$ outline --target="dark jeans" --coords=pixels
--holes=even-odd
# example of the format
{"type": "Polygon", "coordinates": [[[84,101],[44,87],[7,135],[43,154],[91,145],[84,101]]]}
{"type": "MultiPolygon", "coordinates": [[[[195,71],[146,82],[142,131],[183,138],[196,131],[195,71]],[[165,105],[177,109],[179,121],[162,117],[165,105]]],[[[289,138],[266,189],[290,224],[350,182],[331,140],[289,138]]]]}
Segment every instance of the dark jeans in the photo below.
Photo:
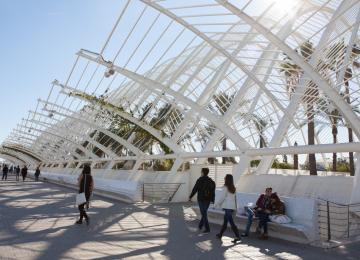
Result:
{"type": "Polygon", "coordinates": [[[199,223],[199,228],[201,229],[204,225],[206,230],[210,230],[209,222],[208,221],[207,212],[210,205],[210,201],[198,201],[198,203],[201,215],[201,219],[199,223]]]}
{"type": "Polygon", "coordinates": [[[220,236],[222,236],[225,231],[227,227],[228,223],[229,222],[234,233],[237,238],[239,238],[239,232],[237,227],[234,222],[233,217],[234,210],[230,209],[222,209],[225,211],[223,224],[220,232],[220,236]]]}
{"type": "Polygon", "coordinates": [[[35,181],[38,181],[39,177],[39,175],[35,175],[35,181]]]}
{"type": "Polygon", "coordinates": [[[270,221],[269,216],[269,214],[263,211],[259,211],[258,210],[257,215],[259,218],[259,226],[260,230],[262,228],[264,229],[264,233],[267,234],[268,232],[268,224],[266,224],[270,221]]]}
{"type": "Polygon", "coordinates": [[[80,216],[79,220],[82,221],[85,216],[85,219],[88,219],[88,217],[85,210],[86,203],[79,205],[78,208],[80,212],[80,216]]]}
{"type": "Polygon", "coordinates": [[[256,211],[254,212],[251,208],[247,207],[245,207],[245,208],[248,218],[247,224],[245,232],[246,235],[249,235],[250,230],[253,220],[254,217],[258,217],[259,219],[259,227],[260,229],[263,228],[265,233],[267,234],[268,229],[268,225],[266,224],[270,221],[269,216],[269,214],[261,210],[260,211],[256,211]]]}
{"type": "Polygon", "coordinates": [[[2,178],[3,181],[4,179],[7,180],[7,173],[3,173],[2,178]]]}

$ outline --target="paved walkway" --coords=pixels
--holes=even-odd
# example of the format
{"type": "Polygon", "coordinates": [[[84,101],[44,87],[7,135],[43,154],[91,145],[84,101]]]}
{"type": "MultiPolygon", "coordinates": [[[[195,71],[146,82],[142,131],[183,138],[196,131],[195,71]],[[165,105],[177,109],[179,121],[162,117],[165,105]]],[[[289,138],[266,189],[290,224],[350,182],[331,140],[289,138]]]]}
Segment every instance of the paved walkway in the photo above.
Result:
{"type": "Polygon", "coordinates": [[[360,244],[329,250],[325,250],[278,240],[260,241],[255,238],[249,238],[236,245],[231,244],[231,237],[225,237],[222,243],[215,238],[215,233],[220,227],[215,225],[211,234],[199,234],[196,229],[197,223],[188,204],[156,205],[139,204],[131,205],[95,196],[90,212],[91,218],[91,225],[74,225],[78,215],[77,211],[74,207],[74,191],[66,188],[51,184],[31,181],[24,182],[15,182],[14,177],[10,176],[7,182],[0,182],[0,259],[138,259],[259,259],[360,259],[360,244]]]}

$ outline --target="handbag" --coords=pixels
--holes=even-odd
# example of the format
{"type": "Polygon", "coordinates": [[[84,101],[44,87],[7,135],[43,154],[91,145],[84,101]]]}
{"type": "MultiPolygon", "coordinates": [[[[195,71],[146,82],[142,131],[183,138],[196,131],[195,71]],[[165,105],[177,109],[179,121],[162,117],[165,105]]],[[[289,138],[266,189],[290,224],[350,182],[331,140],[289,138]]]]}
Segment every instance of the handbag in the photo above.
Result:
{"type": "Polygon", "coordinates": [[[84,188],[82,193],[78,193],[76,196],[76,205],[78,206],[83,204],[87,202],[85,194],[85,188],[86,180],[86,176],[84,173],[84,188]]]}
{"type": "Polygon", "coordinates": [[[238,212],[237,197],[236,191],[235,193],[235,210],[233,212],[233,218],[235,218],[238,212]]]}
{"type": "Polygon", "coordinates": [[[286,215],[270,215],[269,217],[271,222],[272,222],[280,224],[286,224],[291,223],[292,220],[286,215]]]}

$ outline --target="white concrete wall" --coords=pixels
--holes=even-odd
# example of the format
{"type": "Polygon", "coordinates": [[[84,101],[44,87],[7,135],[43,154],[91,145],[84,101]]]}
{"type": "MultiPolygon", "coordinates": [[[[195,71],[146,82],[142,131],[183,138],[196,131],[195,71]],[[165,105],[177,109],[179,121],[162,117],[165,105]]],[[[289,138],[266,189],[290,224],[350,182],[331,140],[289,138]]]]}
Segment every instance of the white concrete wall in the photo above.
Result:
{"type": "MultiPolygon", "coordinates": [[[[136,181],[140,183],[182,183],[178,191],[175,195],[172,201],[175,202],[182,202],[188,200],[189,192],[189,172],[179,172],[175,174],[171,174],[170,172],[165,172],[139,171],[135,172],[122,170],[114,170],[92,169],[92,175],[96,178],[102,178],[109,181],[111,184],[111,180],[122,181],[136,181]]],[[[76,177],[81,173],[82,169],[50,168],[42,168],[41,171],[49,174],[53,173],[58,174],[68,175],[76,177]]],[[[95,190],[96,188],[96,182],[95,184],[95,190]]]]}
{"type": "MultiPolygon", "coordinates": [[[[270,186],[281,195],[293,197],[303,197],[320,198],[340,203],[349,203],[353,186],[353,177],[347,176],[322,176],[294,175],[294,171],[290,170],[277,170],[277,174],[246,174],[241,177],[237,188],[239,192],[262,193],[266,187],[270,186]]],[[[179,172],[175,174],[164,172],[136,171],[138,172],[118,170],[104,170],[92,169],[93,176],[99,178],[119,180],[127,180],[154,183],[183,183],[173,199],[174,202],[187,201],[189,195],[198,177],[200,177],[201,167],[209,167],[210,171],[210,176],[217,182],[217,187],[222,187],[224,176],[232,173],[232,165],[193,165],[188,172],[179,172]]],[[[42,169],[42,171],[54,172],[79,176],[81,169],[74,170],[70,169],[51,168],[52,169],[42,169]]]]}
{"type": "MultiPolygon", "coordinates": [[[[332,173],[326,173],[329,175],[321,174],[324,176],[311,176],[305,171],[300,171],[276,169],[271,169],[271,174],[246,174],[241,177],[237,189],[239,192],[262,193],[266,187],[271,187],[281,195],[293,197],[303,197],[320,198],[341,203],[349,203],[353,186],[353,177],[344,175],[343,173],[335,173],[339,176],[331,176],[332,173]]],[[[226,174],[231,173],[232,165],[195,165],[191,167],[191,177],[190,186],[194,185],[195,181],[200,175],[200,171],[202,167],[208,167],[210,170],[210,175],[216,182],[218,187],[223,186],[223,179],[226,174]]]]}
{"type": "Polygon", "coordinates": [[[353,180],[353,177],[337,176],[308,176],[300,175],[296,176],[282,175],[266,175],[258,174],[260,175],[246,174],[240,178],[238,189],[241,192],[255,192],[259,193],[263,192],[266,187],[272,187],[274,191],[284,196],[299,197],[305,197],[320,198],[340,203],[349,203],[351,196],[353,180]]]}

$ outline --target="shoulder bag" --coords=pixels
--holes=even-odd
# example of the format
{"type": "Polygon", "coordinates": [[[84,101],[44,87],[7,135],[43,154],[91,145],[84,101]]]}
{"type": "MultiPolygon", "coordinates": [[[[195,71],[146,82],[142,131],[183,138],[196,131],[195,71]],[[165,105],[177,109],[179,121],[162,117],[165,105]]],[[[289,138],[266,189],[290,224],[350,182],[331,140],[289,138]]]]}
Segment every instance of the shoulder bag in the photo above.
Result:
{"type": "Polygon", "coordinates": [[[76,205],[78,206],[87,202],[85,194],[85,188],[86,180],[86,176],[84,173],[84,188],[82,193],[78,193],[76,196],[76,205]]]}

